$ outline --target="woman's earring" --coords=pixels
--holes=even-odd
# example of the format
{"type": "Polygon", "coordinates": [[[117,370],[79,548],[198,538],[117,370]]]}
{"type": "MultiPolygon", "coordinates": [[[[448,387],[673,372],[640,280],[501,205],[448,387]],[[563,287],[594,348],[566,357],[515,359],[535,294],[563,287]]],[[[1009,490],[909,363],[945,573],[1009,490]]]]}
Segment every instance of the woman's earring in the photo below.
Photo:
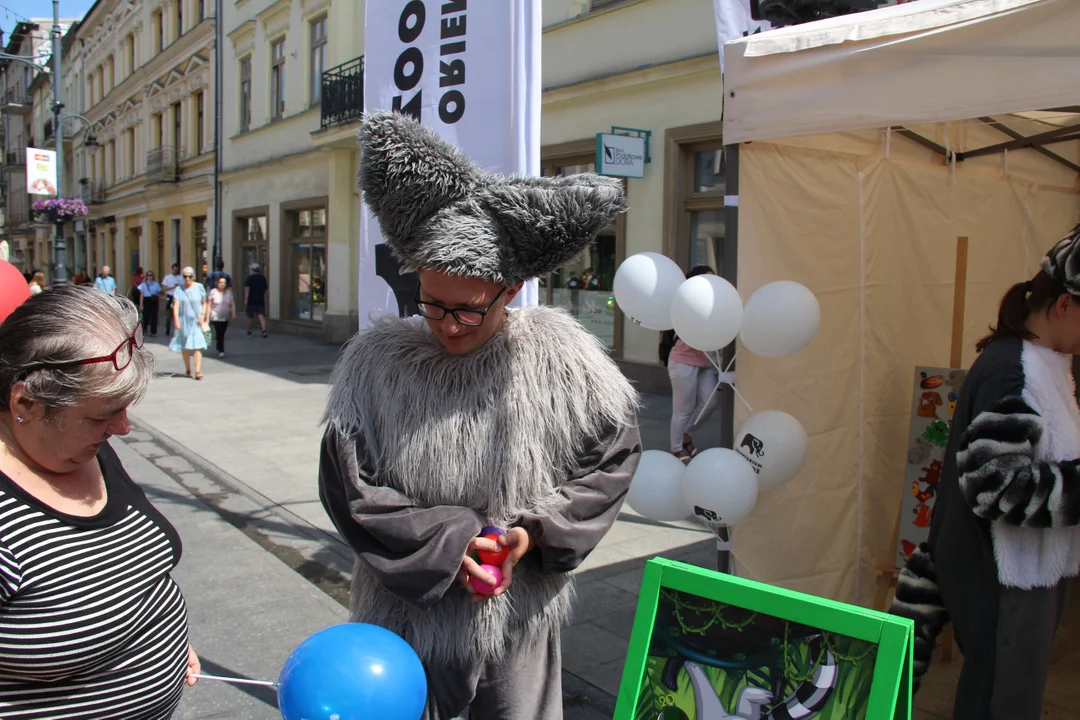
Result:
{"type": "Polygon", "coordinates": [[[25,420],[23,417],[19,416],[16,417],[16,422],[19,424],[21,424],[25,422],[25,420]]]}

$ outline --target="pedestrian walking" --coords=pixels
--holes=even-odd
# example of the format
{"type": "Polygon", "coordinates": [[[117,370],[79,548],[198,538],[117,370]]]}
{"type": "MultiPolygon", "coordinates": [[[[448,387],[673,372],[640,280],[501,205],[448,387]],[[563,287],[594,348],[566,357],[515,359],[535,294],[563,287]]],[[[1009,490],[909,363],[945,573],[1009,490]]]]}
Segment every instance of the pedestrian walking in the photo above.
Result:
{"type": "Polygon", "coordinates": [[[250,267],[252,273],[245,281],[245,306],[247,337],[251,337],[252,333],[253,321],[257,316],[263,338],[267,337],[265,314],[265,300],[268,289],[268,281],[262,273],[259,263],[253,263],[250,267]]]}
{"type": "Polygon", "coordinates": [[[173,305],[176,288],[183,285],[183,279],[180,273],[180,268],[178,264],[174,263],[171,267],[171,273],[163,278],[162,283],[166,295],[165,300],[165,335],[169,336],[173,327],[173,305]]]}
{"type": "Polygon", "coordinates": [[[94,280],[94,287],[100,291],[110,295],[116,295],[117,285],[115,278],[111,274],[111,268],[107,265],[102,267],[101,275],[94,280]]]}
{"type": "Polygon", "coordinates": [[[182,353],[187,377],[192,377],[191,360],[194,355],[195,379],[200,381],[203,376],[201,372],[202,351],[207,349],[208,317],[208,304],[206,290],[201,284],[195,282],[195,270],[191,267],[185,267],[182,272],[183,285],[176,288],[173,306],[173,326],[176,332],[170,343],[170,350],[182,353]]]}
{"type": "Polygon", "coordinates": [[[183,594],[171,575],[183,551],[178,533],[131,478],[108,441],[131,430],[127,409],[143,396],[153,375],[153,355],[143,348],[143,335],[136,308],[125,298],[106,297],[93,289],[61,284],[24,302],[0,326],[0,500],[4,520],[0,527],[0,639],[0,717],[33,720],[80,717],[149,719],[171,717],[185,685],[194,685],[201,666],[188,640],[188,618],[183,594]]]}
{"type": "MultiPolygon", "coordinates": [[[[667,360],[669,377],[672,388],[672,415],[670,425],[671,452],[686,465],[699,451],[693,446],[692,433],[705,422],[718,404],[719,397],[715,391],[718,379],[717,372],[705,353],[690,347],[682,340],[676,337],[667,360]]],[[[703,265],[695,267],[687,274],[688,278],[706,274],[711,275],[716,274],[711,267],[703,265]]]]}
{"type": "Polygon", "coordinates": [[[210,291],[210,304],[211,324],[213,328],[219,358],[225,358],[225,336],[230,320],[236,319],[236,309],[232,290],[228,288],[225,276],[218,276],[217,281],[217,286],[210,291]]]}
{"type": "Polygon", "coordinates": [[[142,302],[142,323],[144,334],[149,328],[150,337],[156,337],[159,311],[159,297],[162,292],[162,285],[157,282],[153,271],[147,271],[144,281],[137,288],[140,294],[142,302]]]}
{"type": "Polygon", "coordinates": [[[218,286],[218,278],[225,278],[227,289],[231,289],[233,285],[232,279],[230,274],[224,271],[225,263],[220,257],[215,261],[215,270],[207,275],[205,282],[205,286],[209,292],[218,286]]]}
{"type": "Polygon", "coordinates": [[[30,295],[35,295],[41,292],[45,289],[45,277],[43,272],[39,271],[35,271],[31,279],[28,284],[30,295]]]}

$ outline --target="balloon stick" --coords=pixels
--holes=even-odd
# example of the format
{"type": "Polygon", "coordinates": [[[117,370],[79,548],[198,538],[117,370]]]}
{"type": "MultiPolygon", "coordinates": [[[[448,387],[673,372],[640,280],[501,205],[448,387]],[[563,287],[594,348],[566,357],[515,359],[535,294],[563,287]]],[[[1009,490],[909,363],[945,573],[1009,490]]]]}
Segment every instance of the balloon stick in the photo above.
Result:
{"type": "Polygon", "coordinates": [[[278,682],[255,680],[223,677],[205,674],[193,674],[189,676],[200,679],[205,679],[221,681],[231,683],[256,685],[277,688],[278,682]]]}

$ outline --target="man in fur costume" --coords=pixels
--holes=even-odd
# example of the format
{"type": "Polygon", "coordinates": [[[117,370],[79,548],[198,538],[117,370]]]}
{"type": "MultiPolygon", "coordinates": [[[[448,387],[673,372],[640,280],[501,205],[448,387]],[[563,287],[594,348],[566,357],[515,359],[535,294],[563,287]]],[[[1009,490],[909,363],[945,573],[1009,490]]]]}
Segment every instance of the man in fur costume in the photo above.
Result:
{"type": "Polygon", "coordinates": [[[381,317],[349,342],[335,370],[320,463],[320,497],[335,525],[357,553],[350,603],[352,620],[380,625],[402,635],[420,655],[428,674],[427,720],[453,718],[469,708],[471,720],[550,720],[562,717],[560,626],[571,615],[571,572],[595,547],[614,523],[641,453],[634,392],[599,341],[559,309],[506,310],[526,279],[549,273],[577,257],[626,204],[619,181],[590,174],[557,178],[505,178],[485,173],[429,130],[401,114],[369,113],[361,129],[361,189],[403,269],[419,271],[417,305],[423,318],[381,317]],[[475,593],[467,579],[494,580],[470,557],[475,550],[495,551],[508,548],[501,582],[491,595],[475,593]],[[508,529],[498,542],[476,537],[486,525],[508,529]]]}

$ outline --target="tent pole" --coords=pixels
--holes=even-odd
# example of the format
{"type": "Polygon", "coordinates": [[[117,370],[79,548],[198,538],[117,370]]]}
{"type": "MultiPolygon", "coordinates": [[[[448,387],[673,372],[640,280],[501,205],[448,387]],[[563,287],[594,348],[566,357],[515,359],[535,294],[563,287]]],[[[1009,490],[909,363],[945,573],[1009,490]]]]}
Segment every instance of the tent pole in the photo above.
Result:
{"type": "MultiPolygon", "coordinates": [[[[724,209],[725,227],[720,256],[720,275],[737,288],[739,196],[739,144],[726,144],[723,149],[726,163],[724,209]]],[[[722,392],[720,398],[721,422],[721,447],[732,449],[734,437],[734,422],[735,392],[722,392]]],[[[729,526],[716,527],[717,545],[717,570],[729,574],[736,573],[729,526]]],[[[735,342],[724,350],[724,364],[726,370],[734,371],[735,342]]]]}

